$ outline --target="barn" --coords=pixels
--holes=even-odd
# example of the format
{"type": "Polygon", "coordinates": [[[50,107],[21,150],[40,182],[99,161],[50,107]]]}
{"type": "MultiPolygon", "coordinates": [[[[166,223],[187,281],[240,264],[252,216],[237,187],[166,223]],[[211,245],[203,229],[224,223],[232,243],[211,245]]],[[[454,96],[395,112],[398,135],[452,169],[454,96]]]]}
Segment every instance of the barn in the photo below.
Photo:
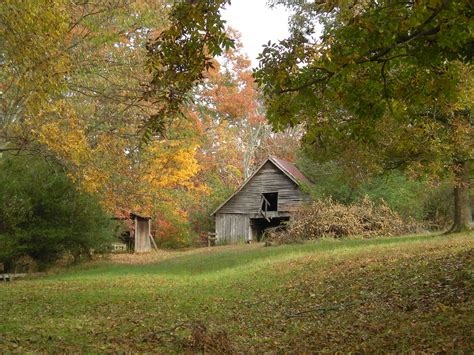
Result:
{"type": "Polygon", "coordinates": [[[302,184],[312,184],[309,180],[289,161],[270,156],[257,169],[233,194],[212,213],[215,218],[216,241],[220,243],[235,243],[242,242],[259,241],[265,229],[279,225],[283,222],[290,220],[292,214],[297,208],[311,201],[309,195],[301,189],[302,184]]]}

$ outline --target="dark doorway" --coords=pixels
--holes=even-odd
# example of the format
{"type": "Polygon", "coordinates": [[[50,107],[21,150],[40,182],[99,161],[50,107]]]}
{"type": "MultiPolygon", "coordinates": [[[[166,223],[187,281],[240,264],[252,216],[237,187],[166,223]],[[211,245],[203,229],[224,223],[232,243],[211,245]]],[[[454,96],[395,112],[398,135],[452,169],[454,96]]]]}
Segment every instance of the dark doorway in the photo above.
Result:
{"type": "Polygon", "coordinates": [[[289,221],[289,217],[277,217],[269,219],[270,221],[264,218],[250,218],[252,233],[253,240],[260,241],[262,240],[262,237],[266,229],[279,226],[281,225],[285,225],[285,222],[289,221]]]}
{"type": "Polygon", "coordinates": [[[262,211],[277,211],[278,209],[278,192],[273,192],[269,193],[262,193],[263,198],[262,199],[262,208],[261,206],[262,211]]]}

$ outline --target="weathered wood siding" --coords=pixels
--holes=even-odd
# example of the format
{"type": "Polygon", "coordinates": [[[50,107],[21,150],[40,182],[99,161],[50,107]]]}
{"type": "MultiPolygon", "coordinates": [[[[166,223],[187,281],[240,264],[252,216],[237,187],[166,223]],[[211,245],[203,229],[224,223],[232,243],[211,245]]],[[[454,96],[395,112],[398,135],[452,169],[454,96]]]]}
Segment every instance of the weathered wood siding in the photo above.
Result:
{"type": "Polygon", "coordinates": [[[217,215],[230,213],[235,214],[253,214],[258,213],[261,203],[261,193],[278,192],[278,211],[283,212],[290,212],[301,205],[310,198],[298,188],[298,186],[272,163],[268,161],[254,177],[229,201],[217,212],[217,215]]]}
{"type": "Polygon", "coordinates": [[[135,252],[146,252],[151,250],[151,243],[149,235],[150,235],[150,220],[146,219],[135,217],[135,252]]]}
{"type": "Polygon", "coordinates": [[[230,244],[240,242],[244,242],[248,241],[251,236],[250,224],[250,220],[249,216],[241,214],[220,214],[220,213],[216,215],[216,237],[218,242],[222,242],[224,241],[230,244]]]}

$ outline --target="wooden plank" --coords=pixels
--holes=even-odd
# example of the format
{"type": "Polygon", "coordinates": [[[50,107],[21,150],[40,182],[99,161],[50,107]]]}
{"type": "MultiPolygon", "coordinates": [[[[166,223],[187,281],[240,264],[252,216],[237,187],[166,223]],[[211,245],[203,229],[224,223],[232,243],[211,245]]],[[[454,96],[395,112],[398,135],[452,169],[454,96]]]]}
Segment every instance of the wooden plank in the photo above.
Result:
{"type": "Polygon", "coordinates": [[[216,236],[218,241],[224,241],[228,243],[244,242],[251,238],[249,234],[249,230],[250,220],[248,215],[236,214],[218,214],[216,217],[216,236]]]}
{"type": "Polygon", "coordinates": [[[296,207],[301,205],[308,200],[308,195],[301,191],[299,186],[270,162],[267,162],[253,178],[224,206],[219,211],[219,213],[257,213],[260,207],[262,193],[274,192],[278,192],[279,196],[278,201],[278,211],[288,211],[296,207]]]}
{"type": "Polygon", "coordinates": [[[148,219],[146,219],[135,217],[135,252],[147,252],[151,250],[151,241],[149,237],[150,233],[150,223],[148,219]]]}
{"type": "Polygon", "coordinates": [[[138,219],[135,215],[134,222],[134,252],[136,252],[140,251],[141,247],[140,245],[140,241],[138,239],[138,225],[137,221],[138,219]]]}
{"type": "Polygon", "coordinates": [[[158,251],[158,248],[154,239],[152,235],[150,234],[149,233],[149,237],[155,250],[158,251]]]}

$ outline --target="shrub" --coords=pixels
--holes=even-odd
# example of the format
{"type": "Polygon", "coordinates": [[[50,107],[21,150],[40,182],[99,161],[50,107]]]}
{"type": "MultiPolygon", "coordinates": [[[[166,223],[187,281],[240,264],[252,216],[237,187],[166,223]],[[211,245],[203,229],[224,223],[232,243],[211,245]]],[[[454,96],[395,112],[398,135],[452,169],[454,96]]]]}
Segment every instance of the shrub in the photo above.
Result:
{"type": "Polygon", "coordinates": [[[194,232],[202,237],[206,236],[208,232],[214,232],[215,225],[214,218],[211,214],[215,209],[233,193],[236,187],[227,185],[217,176],[209,175],[211,176],[206,176],[204,181],[208,189],[208,193],[201,196],[188,204],[190,206],[189,211],[189,219],[192,225],[194,232]]]}
{"type": "Polygon", "coordinates": [[[375,204],[367,197],[359,202],[347,205],[336,203],[331,199],[315,201],[312,205],[299,209],[286,229],[276,229],[268,231],[267,244],[288,244],[328,237],[333,238],[340,238],[351,236],[371,237],[380,236],[391,236],[417,232],[421,230],[421,225],[412,219],[403,220],[396,212],[392,211],[386,203],[375,204]]]}
{"type": "Polygon", "coordinates": [[[53,162],[30,156],[5,156],[0,158],[0,263],[5,264],[6,271],[13,269],[15,265],[21,258],[30,257],[37,263],[40,269],[44,269],[66,255],[70,255],[76,261],[89,256],[94,252],[101,252],[105,251],[114,237],[112,221],[102,210],[95,198],[79,191],[69,179],[61,167],[53,162]]]}
{"type": "Polygon", "coordinates": [[[188,220],[186,212],[182,210],[177,206],[170,206],[167,204],[157,204],[152,223],[152,234],[155,238],[158,248],[171,249],[185,248],[194,245],[198,239],[198,237],[193,231],[188,220]]]}
{"type": "Polygon", "coordinates": [[[445,180],[441,179],[436,183],[425,179],[412,179],[400,170],[392,170],[377,176],[372,176],[362,174],[356,175],[350,173],[336,162],[317,163],[303,155],[298,162],[300,169],[316,184],[309,186],[305,186],[306,190],[316,199],[332,198],[336,202],[346,204],[356,203],[367,196],[373,201],[384,200],[389,207],[403,218],[414,218],[419,221],[426,222],[433,229],[444,229],[452,223],[453,199],[450,179],[445,180]]]}

